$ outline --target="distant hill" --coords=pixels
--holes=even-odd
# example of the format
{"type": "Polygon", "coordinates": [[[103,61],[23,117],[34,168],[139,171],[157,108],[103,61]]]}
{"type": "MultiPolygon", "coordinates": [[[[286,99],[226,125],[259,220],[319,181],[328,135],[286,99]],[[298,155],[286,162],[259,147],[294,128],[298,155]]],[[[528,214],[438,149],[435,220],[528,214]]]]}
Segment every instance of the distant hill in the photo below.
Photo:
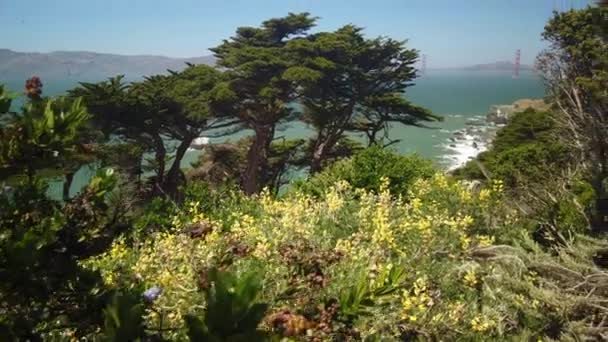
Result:
{"type": "Polygon", "coordinates": [[[143,76],[165,73],[167,69],[180,70],[186,66],[186,62],[197,64],[213,64],[215,60],[213,56],[207,56],[187,58],[172,58],[163,56],[141,55],[121,55],[79,51],[59,51],[48,53],[17,52],[6,49],[0,49],[0,83],[9,81],[24,80],[34,75],[40,76],[45,81],[59,80],[66,81],[72,80],[77,81],[95,81],[123,73],[128,80],[139,79],[143,76]]]}
{"type": "MultiPolygon", "coordinates": [[[[465,70],[478,71],[488,70],[507,71],[513,71],[515,66],[513,62],[507,61],[501,61],[497,62],[484,64],[478,64],[462,68],[465,70]]],[[[520,70],[534,70],[534,67],[529,65],[521,64],[520,66],[520,70]]]]}

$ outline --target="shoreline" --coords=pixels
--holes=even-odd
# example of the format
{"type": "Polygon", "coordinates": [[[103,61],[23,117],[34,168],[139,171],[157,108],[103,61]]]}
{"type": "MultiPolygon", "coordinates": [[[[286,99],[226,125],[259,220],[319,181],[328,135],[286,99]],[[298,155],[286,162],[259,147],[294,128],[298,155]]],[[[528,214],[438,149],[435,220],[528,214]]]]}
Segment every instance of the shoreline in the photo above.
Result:
{"type": "Polygon", "coordinates": [[[486,114],[474,116],[469,119],[465,122],[465,127],[449,132],[452,134],[442,146],[447,152],[440,158],[446,162],[446,171],[450,172],[463,166],[469,161],[474,159],[481,153],[488,150],[491,146],[497,131],[506,125],[510,116],[528,109],[543,110],[548,110],[549,106],[541,99],[519,99],[508,105],[492,105],[486,114]]]}

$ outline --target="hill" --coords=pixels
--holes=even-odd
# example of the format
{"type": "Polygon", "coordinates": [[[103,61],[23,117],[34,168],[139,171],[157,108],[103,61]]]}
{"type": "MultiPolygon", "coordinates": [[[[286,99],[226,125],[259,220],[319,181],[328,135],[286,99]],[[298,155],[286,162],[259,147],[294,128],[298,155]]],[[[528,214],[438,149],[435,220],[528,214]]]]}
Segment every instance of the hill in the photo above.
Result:
{"type": "Polygon", "coordinates": [[[94,81],[123,73],[127,79],[136,79],[143,76],[164,73],[167,69],[179,70],[184,67],[186,62],[197,64],[214,64],[214,56],[206,56],[186,58],[172,58],[164,56],[144,55],[122,55],[90,52],[84,51],[59,51],[47,53],[25,52],[18,52],[7,49],[0,49],[0,81],[8,81],[23,80],[35,74],[45,80],[61,80],[94,81]]]}
{"type": "MultiPolygon", "coordinates": [[[[498,61],[498,62],[482,64],[478,64],[462,68],[465,70],[477,71],[486,70],[509,71],[512,71],[514,68],[514,63],[509,61],[498,61]]],[[[534,70],[534,67],[529,65],[521,64],[520,66],[520,70],[534,70]]]]}

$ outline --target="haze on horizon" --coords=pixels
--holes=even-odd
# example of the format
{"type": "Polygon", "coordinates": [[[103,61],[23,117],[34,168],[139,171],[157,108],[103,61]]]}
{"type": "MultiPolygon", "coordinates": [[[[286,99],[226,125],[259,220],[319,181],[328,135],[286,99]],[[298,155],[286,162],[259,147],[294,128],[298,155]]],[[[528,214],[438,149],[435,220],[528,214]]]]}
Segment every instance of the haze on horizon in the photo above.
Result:
{"type": "Polygon", "coordinates": [[[367,35],[371,37],[382,35],[409,41],[409,45],[426,55],[428,68],[445,68],[512,60],[516,49],[522,50],[522,64],[533,64],[535,57],[544,46],[540,36],[546,22],[554,9],[581,8],[591,4],[593,0],[513,0],[509,1],[489,0],[407,0],[354,0],[348,1],[328,0],[268,0],[257,2],[241,0],[214,1],[202,0],[116,0],[94,1],[68,0],[42,1],[0,0],[0,20],[3,24],[0,33],[0,47],[22,52],[85,51],[131,55],[159,55],[173,57],[189,57],[210,55],[209,49],[232,35],[238,26],[257,26],[266,19],[283,16],[289,12],[308,12],[320,18],[316,30],[332,30],[349,23],[364,27],[367,35]]]}

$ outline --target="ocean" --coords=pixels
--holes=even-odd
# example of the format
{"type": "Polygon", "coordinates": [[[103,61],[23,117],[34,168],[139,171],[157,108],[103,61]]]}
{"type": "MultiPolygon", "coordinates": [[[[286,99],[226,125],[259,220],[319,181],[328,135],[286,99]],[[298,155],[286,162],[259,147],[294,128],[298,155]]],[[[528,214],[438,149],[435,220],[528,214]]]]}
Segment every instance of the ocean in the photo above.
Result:
{"type": "MultiPolygon", "coordinates": [[[[456,144],[449,139],[458,131],[463,130],[469,120],[482,120],[492,104],[510,104],[516,100],[524,98],[542,98],[546,94],[540,76],[530,71],[522,71],[519,78],[513,78],[511,72],[503,71],[428,70],[426,74],[415,81],[415,85],[409,88],[406,94],[407,98],[415,104],[423,106],[444,117],[444,121],[430,124],[431,129],[393,125],[390,132],[391,139],[400,139],[399,143],[392,146],[400,153],[415,153],[434,160],[438,166],[449,169],[460,165],[481,149],[472,148],[473,137],[467,135],[465,141],[456,144]]],[[[300,122],[283,124],[276,135],[291,138],[307,137],[312,133],[311,129],[300,122]]],[[[49,96],[60,95],[76,85],[76,80],[65,80],[56,82],[44,80],[44,94],[49,96]]],[[[95,171],[84,167],[75,177],[71,192],[76,193],[87,181],[95,171]]],[[[192,150],[187,154],[182,162],[182,167],[186,168],[195,160],[201,152],[192,150]]],[[[50,191],[54,196],[61,194],[61,182],[53,182],[50,191]]],[[[13,91],[22,90],[23,82],[4,82],[13,91]]],[[[223,142],[226,138],[216,139],[212,138],[209,143],[223,142]]],[[[242,132],[229,140],[244,136],[242,132]]]]}

